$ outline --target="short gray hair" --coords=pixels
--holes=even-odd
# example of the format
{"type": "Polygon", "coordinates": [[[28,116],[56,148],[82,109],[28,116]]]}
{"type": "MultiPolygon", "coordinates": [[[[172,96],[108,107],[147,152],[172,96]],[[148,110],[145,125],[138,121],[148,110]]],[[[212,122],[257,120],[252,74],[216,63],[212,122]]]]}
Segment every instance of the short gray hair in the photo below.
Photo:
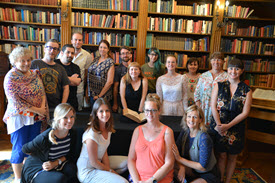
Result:
{"type": "Polygon", "coordinates": [[[12,52],[9,55],[10,64],[13,66],[16,66],[14,65],[18,60],[18,59],[25,56],[29,56],[32,60],[32,55],[30,50],[27,48],[19,46],[19,47],[14,48],[12,52]]]}

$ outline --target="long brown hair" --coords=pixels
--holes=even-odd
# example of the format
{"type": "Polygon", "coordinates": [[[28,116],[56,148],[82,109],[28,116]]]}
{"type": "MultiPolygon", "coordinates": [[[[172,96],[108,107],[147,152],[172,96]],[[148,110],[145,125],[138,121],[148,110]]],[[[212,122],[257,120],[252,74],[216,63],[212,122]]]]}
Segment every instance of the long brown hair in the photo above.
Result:
{"type": "Polygon", "coordinates": [[[112,53],[110,49],[110,45],[108,41],[106,40],[101,40],[98,45],[100,46],[101,42],[102,43],[106,44],[109,50],[107,54],[108,54],[108,58],[114,59],[113,58],[112,53]]]}
{"type": "Polygon", "coordinates": [[[106,105],[107,105],[110,112],[110,117],[108,121],[105,125],[105,129],[106,128],[108,132],[112,132],[113,133],[115,132],[113,123],[113,119],[111,109],[111,107],[108,101],[104,98],[98,98],[95,102],[93,106],[88,125],[87,130],[91,128],[96,132],[101,132],[100,129],[99,120],[97,116],[97,113],[100,107],[105,104],[106,105]]]}
{"type": "Polygon", "coordinates": [[[144,77],[143,72],[142,72],[140,64],[136,62],[131,62],[128,67],[127,70],[127,74],[126,72],[123,82],[124,80],[127,84],[131,83],[132,80],[130,75],[129,72],[129,71],[131,67],[135,67],[139,68],[140,72],[139,76],[142,80],[144,77]]]}

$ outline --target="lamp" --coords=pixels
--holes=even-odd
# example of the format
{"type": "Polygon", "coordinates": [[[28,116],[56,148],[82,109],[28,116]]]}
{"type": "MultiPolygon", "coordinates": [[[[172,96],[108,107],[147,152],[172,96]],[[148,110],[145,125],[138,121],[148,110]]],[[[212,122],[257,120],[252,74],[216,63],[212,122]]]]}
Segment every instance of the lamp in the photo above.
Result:
{"type": "Polygon", "coordinates": [[[227,18],[228,14],[228,8],[229,2],[230,1],[226,0],[225,5],[226,5],[225,10],[225,16],[223,21],[219,21],[218,19],[219,15],[220,1],[218,0],[217,3],[216,13],[217,27],[220,28],[224,27],[227,23],[228,21],[228,16],[227,18]]]}

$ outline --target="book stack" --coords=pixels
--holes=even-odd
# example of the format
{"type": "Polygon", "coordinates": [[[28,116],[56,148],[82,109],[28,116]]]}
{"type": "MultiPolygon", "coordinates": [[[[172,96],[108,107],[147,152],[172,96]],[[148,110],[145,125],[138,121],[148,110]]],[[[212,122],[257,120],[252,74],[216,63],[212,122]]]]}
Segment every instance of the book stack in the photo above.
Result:
{"type": "Polygon", "coordinates": [[[234,5],[230,6],[228,6],[228,15],[226,16],[230,17],[243,18],[247,18],[253,13],[254,9],[253,9],[249,11],[249,7],[245,7],[234,5]]]}
{"type": "Polygon", "coordinates": [[[50,39],[55,39],[60,41],[60,30],[58,29],[48,29],[34,28],[30,26],[27,26],[26,28],[18,26],[2,26],[4,25],[0,26],[0,39],[10,39],[19,40],[38,41],[46,41],[50,39]]]}
{"type": "Polygon", "coordinates": [[[187,5],[177,5],[177,1],[173,0],[166,1],[158,0],[156,1],[158,2],[149,2],[148,11],[148,12],[167,13],[179,14],[186,15],[198,15],[207,16],[212,15],[212,4],[203,4],[193,3],[193,6],[187,5]]]}
{"type": "Polygon", "coordinates": [[[250,86],[257,86],[264,87],[275,88],[275,74],[246,74],[245,76],[246,84],[248,84],[250,86]]]}
{"type": "Polygon", "coordinates": [[[29,10],[24,10],[22,9],[18,11],[16,9],[10,8],[1,8],[0,6],[0,20],[3,21],[7,21],[26,22],[40,23],[55,24],[61,24],[61,20],[60,13],[55,13],[48,11],[41,11],[33,12],[29,10]]]}
{"type": "Polygon", "coordinates": [[[119,13],[116,15],[95,14],[91,14],[87,12],[72,12],[71,15],[72,16],[71,20],[72,25],[79,26],[99,27],[109,28],[113,28],[132,29],[137,29],[137,27],[138,17],[135,17],[127,15],[122,15],[119,13]]]}
{"type": "Polygon", "coordinates": [[[159,17],[148,17],[148,30],[163,31],[177,32],[190,33],[207,34],[211,34],[212,26],[212,21],[210,21],[200,20],[196,22],[192,20],[184,19],[165,18],[159,17]]]}
{"type": "Polygon", "coordinates": [[[45,5],[49,5],[56,6],[60,5],[60,0],[0,0],[3,2],[10,2],[21,3],[34,4],[45,5]]]}

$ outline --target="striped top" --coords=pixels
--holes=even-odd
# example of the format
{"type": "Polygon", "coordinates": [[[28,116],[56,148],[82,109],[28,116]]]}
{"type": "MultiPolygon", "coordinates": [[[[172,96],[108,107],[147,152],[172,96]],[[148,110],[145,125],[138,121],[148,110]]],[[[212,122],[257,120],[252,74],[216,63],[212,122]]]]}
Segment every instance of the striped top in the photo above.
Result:
{"type": "Polygon", "coordinates": [[[56,140],[56,142],[59,144],[52,144],[52,146],[50,148],[48,159],[51,160],[55,160],[63,156],[65,156],[69,153],[70,149],[70,144],[71,140],[69,132],[68,135],[64,138],[60,139],[55,136],[56,140]]]}

